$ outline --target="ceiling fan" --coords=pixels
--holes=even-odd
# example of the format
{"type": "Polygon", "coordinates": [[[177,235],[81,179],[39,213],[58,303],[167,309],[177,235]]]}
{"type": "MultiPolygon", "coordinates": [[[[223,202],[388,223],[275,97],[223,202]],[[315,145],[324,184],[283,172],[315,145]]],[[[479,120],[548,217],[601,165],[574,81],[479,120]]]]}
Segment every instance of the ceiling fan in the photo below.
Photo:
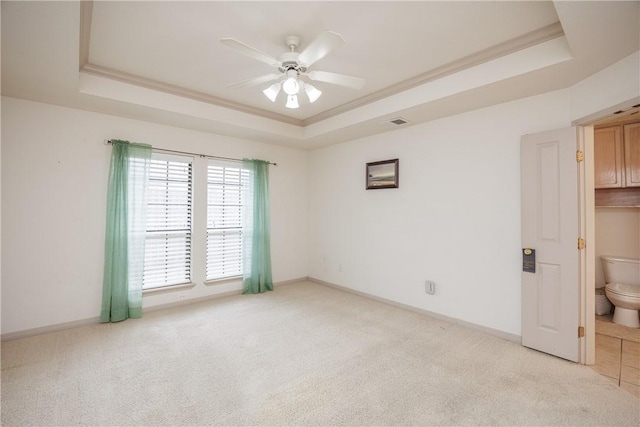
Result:
{"type": "Polygon", "coordinates": [[[309,71],[310,67],[317,61],[324,57],[331,51],[344,43],[342,36],[332,31],[324,31],[300,53],[295,51],[300,43],[300,38],[296,36],[288,36],[285,41],[289,51],[282,53],[277,59],[261,51],[232,38],[221,38],[220,43],[256,60],[260,61],[278,69],[279,73],[272,73],[230,84],[228,87],[235,87],[260,84],[276,80],[280,80],[270,86],[262,92],[274,103],[281,89],[287,94],[286,108],[299,108],[297,95],[303,89],[310,102],[315,102],[320,96],[322,92],[311,84],[302,80],[303,76],[309,80],[328,83],[358,89],[364,85],[364,79],[357,77],[317,70],[309,71]]]}

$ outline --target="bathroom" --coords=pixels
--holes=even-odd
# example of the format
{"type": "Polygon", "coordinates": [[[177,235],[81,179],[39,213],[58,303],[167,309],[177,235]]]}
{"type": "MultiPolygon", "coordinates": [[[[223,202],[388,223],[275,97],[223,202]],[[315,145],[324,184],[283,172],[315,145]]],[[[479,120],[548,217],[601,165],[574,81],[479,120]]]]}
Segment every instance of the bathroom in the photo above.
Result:
{"type": "MultiPolygon", "coordinates": [[[[595,200],[595,249],[596,325],[596,364],[593,368],[621,387],[640,399],[640,328],[632,325],[624,326],[619,323],[638,323],[638,312],[626,312],[622,318],[622,310],[618,310],[621,318],[613,319],[614,306],[604,292],[606,283],[604,265],[610,272],[614,268],[611,263],[603,262],[601,257],[610,257],[640,260],[640,182],[636,182],[640,176],[640,119],[637,106],[624,117],[615,117],[594,126],[595,200]]],[[[622,263],[636,276],[639,267],[634,264],[622,263]]],[[[619,298],[610,289],[606,291],[612,299],[619,298]]]]}

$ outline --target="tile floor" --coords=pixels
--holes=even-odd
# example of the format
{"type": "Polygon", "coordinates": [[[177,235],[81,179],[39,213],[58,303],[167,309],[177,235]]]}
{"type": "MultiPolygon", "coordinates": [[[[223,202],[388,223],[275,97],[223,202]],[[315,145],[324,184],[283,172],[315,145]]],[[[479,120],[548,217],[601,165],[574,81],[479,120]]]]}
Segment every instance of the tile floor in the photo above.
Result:
{"type": "Polygon", "coordinates": [[[596,364],[592,368],[640,399],[640,329],[629,328],[612,322],[610,314],[603,316],[596,316],[596,364]]]}

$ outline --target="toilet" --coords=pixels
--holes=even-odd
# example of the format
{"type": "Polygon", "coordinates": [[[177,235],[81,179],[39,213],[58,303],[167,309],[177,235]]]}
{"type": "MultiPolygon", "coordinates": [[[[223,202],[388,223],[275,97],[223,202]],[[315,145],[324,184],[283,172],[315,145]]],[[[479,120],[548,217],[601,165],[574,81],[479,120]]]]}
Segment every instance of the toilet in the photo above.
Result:
{"type": "Polygon", "coordinates": [[[605,294],[615,307],[613,321],[615,323],[634,328],[640,328],[639,312],[640,310],[640,260],[621,257],[609,256],[602,256],[601,260],[606,284],[605,289],[605,294]]]}

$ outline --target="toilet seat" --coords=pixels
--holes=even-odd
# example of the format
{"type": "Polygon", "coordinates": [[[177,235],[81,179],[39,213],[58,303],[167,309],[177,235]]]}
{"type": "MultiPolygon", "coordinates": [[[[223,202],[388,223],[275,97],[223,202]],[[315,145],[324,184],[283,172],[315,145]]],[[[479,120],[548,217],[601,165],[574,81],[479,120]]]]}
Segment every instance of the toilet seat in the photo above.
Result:
{"type": "Polygon", "coordinates": [[[605,289],[609,292],[622,296],[640,298],[640,286],[634,285],[615,283],[610,283],[605,286],[605,289]]]}

